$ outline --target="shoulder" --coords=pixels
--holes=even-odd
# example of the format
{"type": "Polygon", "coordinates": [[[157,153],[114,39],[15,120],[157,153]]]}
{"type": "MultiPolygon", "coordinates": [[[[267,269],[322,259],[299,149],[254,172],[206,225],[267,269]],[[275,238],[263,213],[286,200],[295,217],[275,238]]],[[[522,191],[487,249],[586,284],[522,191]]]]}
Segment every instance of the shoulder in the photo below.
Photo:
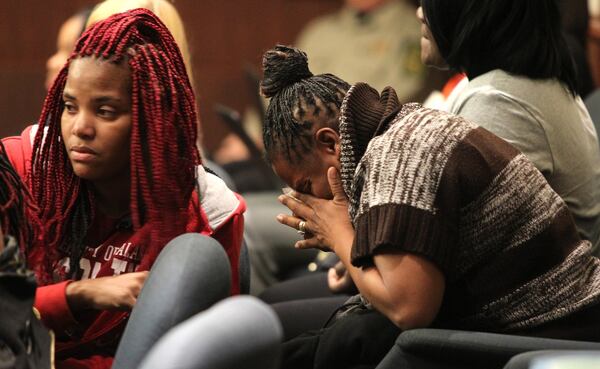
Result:
{"type": "Polygon", "coordinates": [[[12,165],[22,178],[26,177],[31,161],[33,141],[37,131],[37,126],[29,126],[18,136],[12,136],[1,139],[7,155],[12,165]]]}
{"type": "Polygon", "coordinates": [[[514,144],[519,141],[519,137],[525,135],[529,137],[537,136],[544,138],[545,124],[553,108],[546,106],[550,101],[557,101],[554,96],[555,92],[548,89],[561,88],[548,81],[533,81],[526,78],[511,76],[503,72],[501,74],[485,75],[475,79],[455,98],[450,107],[450,111],[467,119],[487,129],[514,144]]]}
{"type": "Polygon", "coordinates": [[[431,153],[437,150],[450,150],[472,130],[478,128],[476,124],[460,116],[440,110],[425,108],[417,104],[405,104],[402,109],[392,121],[388,130],[384,133],[376,137],[370,142],[368,151],[379,149],[389,145],[384,152],[389,153],[400,150],[409,150],[404,153],[411,156],[415,154],[415,149],[421,149],[431,153]]]}
{"type": "Polygon", "coordinates": [[[462,118],[446,112],[421,107],[416,104],[412,106],[405,106],[392,122],[387,131],[371,140],[368,147],[357,168],[354,180],[353,192],[361,192],[361,205],[356,214],[363,212],[369,208],[387,203],[403,204],[431,212],[435,211],[435,199],[441,177],[450,158],[457,147],[477,126],[462,118]]]}
{"type": "Polygon", "coordinates": [[[452,113],[459,114],[466,109],[474,109],[481,108],[482,113],[486,111],[483,107],[492,108],[495,106],[492,102],[512,103],[516,105],[517,95],[517,91],[524,88],[530,91],[529,80],[514,76],[499,70],[494,70],[469,81],[467,85],[455,97],[450,107],[452,113]]]}
{"type": "Polygon", "coordinates": [[[217,176],[206,171],[203,166],[197,166],[197,180],[200,204],[208,220],[210,226],[213,230],[218,228],[234,216],[243,214],[246,208],[245,203],[241,197],[227,187],[224,181],[217,176]]]}
{"type": "MultiPolygon", "coordinates": [[[[332,13],[320,16],[308,22],[300,32],[296,40],[296,46],[297,46],[307,52],[311,52],[313,48],[317,48],[324,39],[328,41],[334,40],[343,35],[340,35],[340,29],[344,29],[345,24],[344,19],[348,17],[346,9],[340,9],[332,13]]],[[[309,55],[309,57],[313,57],[313,55],[309,55]]]]}
{"type": "Polygon", "coordinates": [[[320,31],[333,30],[337,30],[343,23],[346,19],[352,17],[352,13],[347,7],[343,7],[321,15],[314,18],[307,23],[302,32],[303,33],[307,33],[320,31]]]}
{"type": "Polygon", "coordinates": [[[382,157],[384,161],[378,164],[383,166],[385,162],[391,164],[395,163],[403,176],[423,177],[422,173],[429,172],[438,175],[442,172],[456,148],[460,147],[478,126],[465,118],[443,111],[415,106],[405,114],[406,104],[385,133],[373,139],[370,143],[364,158],[371,163],[378,161],[378,156],[382,157]]]}
{"type": "Polygon", "coordinates": [[[511,74],[501,70],[495,70],[484,74],[470,81],[465,89],[457,96],[450,108],[453,113],[463,115],[475,115],[488,119],[499,114],[511,114],[516,119],[520,113],[521,118],[540,121],[546,119],[558,104],[563,109],[575,105],[575,101],[562,84],[554,79],[544,79],[538,80],[511,74]]]}
{"type": "Polygon", "coordinates": [[[467,87],[456,99],[450,108],[452,112],[472,121],[506,140],[521,150],[542,170],[552,170],[551,141],[552,137],[565,131],[565,127],[572,129],[580,126],[572,122],[582,120],[577,100],[567,92],[560,82],[553,80],[534,80],[525,77],[511,75],[502,71],[492,71],[472,80],[467,87]],[[571,124],[565,125],[565,120],[571,124]]]}
{"type": "Polygon", "coordinates": [[[400,30],[404,34],[418,34],[420,37],[420,23],[417,17],[415,16],[416,8],[404,1],[389,1],[388,3],[383,5],[382,11],[386,13],[382,20],[380,23],[384,24],[396,30],[400,30]]]}
{"type": "MultiPolygon", "coordinates": [[[[540,113],[535,113],[537,109],[531,105],[528,101],[521,99],[507,91],[500,90],[492,86],[482,86],[475,88],[468,88],[455,99],[450,108],[451,112],[461,116],[489,129],[494,130],[494,127],[502,128],[515,121],[521,121],[538,122],[540,113]]],[[[511,124],[512,127],[517,125],[511,124]]]]}

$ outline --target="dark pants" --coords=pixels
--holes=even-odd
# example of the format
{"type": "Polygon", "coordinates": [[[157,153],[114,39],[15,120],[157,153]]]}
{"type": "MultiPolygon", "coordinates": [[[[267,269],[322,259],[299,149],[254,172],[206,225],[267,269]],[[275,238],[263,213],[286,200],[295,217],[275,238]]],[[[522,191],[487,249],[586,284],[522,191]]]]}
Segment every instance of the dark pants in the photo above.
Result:
{"type": "Polygon", "coordinates": [[[310,331],[317,330],[323,327],[336,310],[348,299],[348,296],[334,296],[336,297],[313,298],[309,299],[288,301],[278,303],[270,305],[276,313],[282,325],[284,332],[284,340],[289,340],[303,333],[310,331]]]}
{"type": "MultiPolygon", "coordinates": [[[[269,304],[274,304],[294,300],[298,300],[339,296],[329,290],[327,279],[327,272],[313,272],[307,275],[294,278],[272,285],[260,294],[259,298],[269,304]]],[[[346,298],[350,296],[344,295],[346,298]]]]}
{"type": "MultiPolygon", "coordinates": [[[[281,367],[285,369],[306,368],[323,369],[352,368],[359,369],[374,368],[384,357],[392,347],[400,331],[390,320],[375,310],[363,308],[353,310],[342,317],[331,321],[323,328],[308,332],[286,341],[283,345],[283,362],[281,367]]],[[[309,306],[316,302],[312,300],[299,300],[284,304],[296,304],[297,312],[295,325],[298,326],[303,321],[304,317],[300,310],[303,305],[309,306]]],[[[285,323],[294,320],[286,316],[277,308],[278,304],[273,306],[283,322],[284,331],[288,336],[290,328],[285,323]]],[[[307,328],[311,325],[307,323],[307,328]]]]}

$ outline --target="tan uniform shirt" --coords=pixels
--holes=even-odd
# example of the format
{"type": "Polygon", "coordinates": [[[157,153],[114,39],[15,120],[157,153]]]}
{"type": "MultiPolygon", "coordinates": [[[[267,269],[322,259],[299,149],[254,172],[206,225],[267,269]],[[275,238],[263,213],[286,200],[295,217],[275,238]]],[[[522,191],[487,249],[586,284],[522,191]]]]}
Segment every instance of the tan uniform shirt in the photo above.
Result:
{"type": "Polygon", "coordinates": [[[352,84],[360,81],[368,83],[379,90],[391,85],[396,91],[400,100],[404,102],[419,91],[425,83],[426,71],[420,59],[420,26],[413,7],[398,0],[391,0],[367,14],[360,15],[353,9],[345,7],[335,13],[318,18],[307,25],[298,38],[296,46],[308,53],[309,67],[314,74],[332,73],[352,84]]]}

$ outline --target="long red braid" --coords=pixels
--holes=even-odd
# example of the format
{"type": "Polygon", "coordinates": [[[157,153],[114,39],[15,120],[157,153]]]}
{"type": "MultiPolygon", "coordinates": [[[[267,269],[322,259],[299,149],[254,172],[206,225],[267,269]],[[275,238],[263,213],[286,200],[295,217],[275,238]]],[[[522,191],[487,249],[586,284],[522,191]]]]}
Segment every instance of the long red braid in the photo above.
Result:
{"type": "Polygon", "coordinates": [[[39,207],[44,236],[30,260],[42,281],[48,281],[59,256],[58,249],[67,250],[71,259],[71,272],[75,273],[84,248],[84,239],[94,215],[94,201],[92,193],[84,181],[75,176],[62,141],[60,126],[63,107],[62,96],[68,73],[68,66],[74,58],[93,56],[117,63],[126,59],[131,72],[132,122],[130,146],[131,191],[130,206],[134,230],[141,234],[140,244],[144,246],[140,269],[148,269],[163,246],[173,237],[184,232],[188,220],[194,211],[188,206],[195,187],[196,166],[202,161],[196,148],[197,120],[195,99],[179,48],[165,25],[150,11],[142,8],[114,15],[97,24],[83,34],[67,64],[60,73],[46,97],[33,147],[31,187],[33,195],[39,207]]]}

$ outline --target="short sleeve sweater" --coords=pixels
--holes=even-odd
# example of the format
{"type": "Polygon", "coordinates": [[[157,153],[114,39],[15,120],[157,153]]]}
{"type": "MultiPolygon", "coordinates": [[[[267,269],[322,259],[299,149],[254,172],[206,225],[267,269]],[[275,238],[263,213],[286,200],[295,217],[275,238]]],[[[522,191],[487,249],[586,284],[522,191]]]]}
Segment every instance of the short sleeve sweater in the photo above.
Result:
{"type": "Polygon", "coordinates": [[[600,302],[600,261],[590,254],[590,243],[579,238],[571,215],[562,199],[552,190],[542,175],[521,152],[490,132],[458,116],[412,104],[400,106],[387,89],[381,97],[366,84],[357,84],[350,89],[343,103],[340,121],[341,149],[341,174],[345,190],[350,200],[350,215],[356,231],[352,252],[352,263],[357,266],[371,266],[373,255],[400,251],[418,254],[434,262],[446,276],[446,289],[443,305],[435,324],[465,329],[508,332],[532,328],[561,318],[600,302]]]}

